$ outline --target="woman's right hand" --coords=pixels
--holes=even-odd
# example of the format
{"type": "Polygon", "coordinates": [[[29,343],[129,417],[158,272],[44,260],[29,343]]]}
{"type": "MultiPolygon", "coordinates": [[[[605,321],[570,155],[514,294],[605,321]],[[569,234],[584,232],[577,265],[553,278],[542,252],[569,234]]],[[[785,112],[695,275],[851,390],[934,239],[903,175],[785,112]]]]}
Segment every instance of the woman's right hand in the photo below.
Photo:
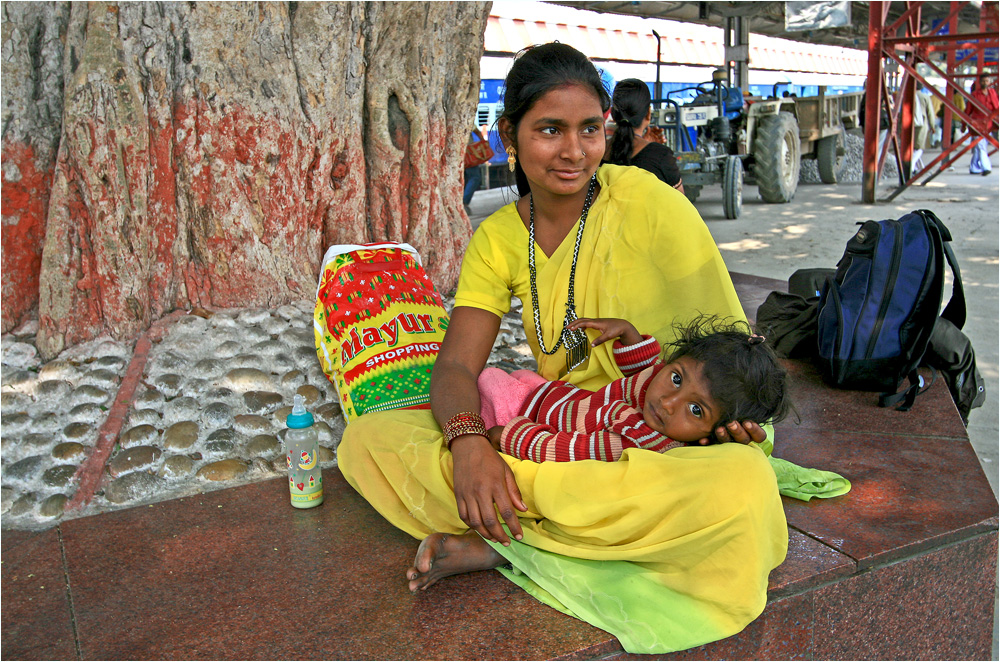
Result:
{"type": "Polygon", "coordinates": [[[524,503],[511,470],[507,464],[492,447],[488,438],[478,435],[470,434],[455,438],[452,443],[454,489],[459,517],[471,528],[475,530],[485,539],[508,546],[510,540],[501,524],[506,523],[512,535],[519,541],[522,537],[522,530],[515,510],[526,511],[527,507],[524,503]],[[500,518],[496,517],[499,510],[500,518]]]}

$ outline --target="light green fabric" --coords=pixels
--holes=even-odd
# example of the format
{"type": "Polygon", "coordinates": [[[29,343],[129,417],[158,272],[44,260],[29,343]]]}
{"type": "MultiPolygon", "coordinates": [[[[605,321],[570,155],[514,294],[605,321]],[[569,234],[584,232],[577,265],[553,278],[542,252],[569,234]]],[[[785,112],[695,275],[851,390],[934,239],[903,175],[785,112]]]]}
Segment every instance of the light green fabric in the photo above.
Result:
{"type": "Polygon", "coordinates": [[[776,475],[779,493],[792,498],[807,501],[815,497],[820,498],[830,498],[843,495],[850,491],[851,485],[849,480],[833,472],[802,467],[782,459],[769,456],[770,464],[776,475]]]}

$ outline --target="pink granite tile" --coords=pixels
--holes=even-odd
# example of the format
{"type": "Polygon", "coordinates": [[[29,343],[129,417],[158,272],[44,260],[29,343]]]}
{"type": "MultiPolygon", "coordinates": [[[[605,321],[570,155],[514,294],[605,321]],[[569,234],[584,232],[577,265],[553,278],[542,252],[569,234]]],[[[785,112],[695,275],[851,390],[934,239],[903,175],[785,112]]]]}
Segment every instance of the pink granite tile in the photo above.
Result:
{"type": "Polygon", "coordinates": [[[773,600],[779,597],[799,593],[836,579],[849,576],[855,572],[856,566],[854,560],[824,544],[813,539],[794,529],[790,529],[788,551],[784,562],[770,573],[768,595],[773,600]]]}
{"type": "Polygon", "coordinates": [[[852,481],[851,493],[830,500],[816,499],[806,502],[783,498],[787,520],[791,526],[856,560],[859,571],[875,563],[906,556],[987,530],[996,524],[997,502],[968,440],[797,430],[785,435],[774,454],[799,465],[837,472],[852,481]]]}
{"type": "Polygon", "coordinates": [[[990,659],[994,617],[997,564],[997,535],[994,531],[933,552],[873,570],[820,589],[815,594],[814,653],[815,659],[968,659],[981,660],[990,659]]]}
{"type": "Polygon", "coordinates": [[[63,567],[58,528],[42,532],[4,531],[2,538],[2,564],[0,568],[2,599],[1,635],[3,659],[8,660],[76,659],[77,654],[65,573],[63,567]]]}
{"type": "Polygon", "coordinates": [[[448,579],[415,596],[408,593],[403,576],[417,543],[388,524],[344,482],[338,471],[325,472],[326,503],[314,510],[298,511],[290,507],[284,478],[64,523],[64,541],[74,597],[81,651],[84,658],[409,659],[528,658],[553,657],[613,642],[609,634],[543,606],[493,570],[448,579]]]}

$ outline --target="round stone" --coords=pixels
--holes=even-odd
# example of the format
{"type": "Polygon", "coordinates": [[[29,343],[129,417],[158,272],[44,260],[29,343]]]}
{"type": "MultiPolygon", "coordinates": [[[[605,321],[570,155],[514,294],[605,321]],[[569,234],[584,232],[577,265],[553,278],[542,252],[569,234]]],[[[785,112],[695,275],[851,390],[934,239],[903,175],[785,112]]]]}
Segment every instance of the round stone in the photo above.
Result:
{"type": "Polygon", "coordinates": [[[284,374],[281,378],[281,386],[285,388],[297,388],[305,383],[305,374],[296,368],[284,374]]]}
{"type": "Polygon", "coordinates": [[[0,409],[4,412],[24,412],[27,407],[31,402],[31,398],[27,394],[16,392],[3,392],[0,396],[0,409]]]}
{"type": "Polygon", "coordinates": [[[213,328],[234,328],[238,326],[232,316],[226,313],[217,312],[210,318],[210,326],[213,328]]]}
{"type": "Polygon", "coordinates": [[[250,348],[253,353],[265,356],[273,356],[285,351],[285,346],[282,342],[268,338],[267,339],[257,343],[250,348]]]}
{"type": "Polygon", "coordinates": [[[323,464],[330,462],[334,462],[336,459],[336,455],[335,450],[329,448],[325,446],[320,445],[318,454],[320,463],[323,464]]]}
{"type": "Polygon", "coordinates": [[[274,435],[260,434],[250,439],[245,448],[247,454],[252,457],[261,457],[270,458],[281,451],[281,447],[280,443],[274,435]]]}
{"type": "Polygon", "coordinates": [[[15,434],[27,430],[31,423],[31,419],[26,413],[16,413],[3,416],[2,425],[2,431],[4,435],[15,434]]]}
{"type": "Polygon", "coordinates": [[[335,437],[334,433],[330,425],[322,421],[316,421],[313,426],[316,432],[318,441],[322,444],[329,446],[335,446],[340,439],[335,437]]]}
{"type": "Polygon", "coordinates": [[[294,306],[304,313],[308,315],[310,319],[314,313],[316,305],[315,299],[300,299],[291,303],[294,306]]]}
{"type": "Polygon", "coordinates": [[[314,347],[307,347],[301,346],[294,349],[292,353],[292,356],[296,363],[300,368],[309,367],[314,365],[318,365],[318,356],[314,347]]]}
{"type": "Polygon", "coordinates": [[[247,326],[242,331],[242,335],[246,345],[257,343],[269,339],[270,335],[268,332],[257,326],[247,326]]]}
{"type": "Polygon", "coordinates": [[[287,417],[291,414],[293,407],[289,405],[278,408],[278,409],[273,412],[272,417],[277,423],[280,426],[285,426],[287,417]]]}
{"type": "Polygon", "coordinates": [[[252,471],[259,473],[265,473],[269,474],[274,472],[273,466],[271,462],[261,457],[254,457],[251,461],[250,467],[252,471]]]}
{"type": "Polygon", "coordinates": [[[71,397],[72,401],[78,404],[86,403],[105,404],[111,395],[106,391],[94,385],[83,385],[74,390],[71,397]]]}
{"type": "Polygon", "coordinates": [[[93,362],[92,367],[109,370],[117,374],[120,374],[126,365],[127,362],[124,358],[116,356],[105,356],[97,359],[93,362]]]}
{"type": "Polygon", "coordinates": [[[236,366],[236,369],[252,369],[259,370],[265,366],[265,360],[259,354],[253,354],[243,353],[231,358],[229,361],[230,365],[236,366]]]}
{"type": "Polygon", "coordinates": [[[63,428],[61,418],[53,412],[42,412],[33,417],[31,425],[31,429],[38,432],[56,432],[63,428]]]}
{"type": "Polygon", "coordinates": [[[281,306],[276,309],[275,313],[282,318],[288,320],[298,319],[301,315],[301,312],[295,307],[287,304],[281,306]]]}
{"type": "Polygon", "coordinates": [[[150,446],[140,446],[123,450],[108,462],[108,472],[114,478],[151,468],[160,458],[162,451],[158,448],[150,446]]]}
{"type": "Polygon", "coordinates": [[[48,519],[61,517],[64,513],[65,505],[68,500],[67,496],[63,494],[54,494],[43,500],[39,507],[39,516],[48,519]]]}
{"type": "Polygon", "coordinates": [[[227,402],[236,399],[236,393],[231,389],[223,387],[216,387],[205,392],[203,397],[207,401],[218,401],[227,402]]]}
{"type": "Polygon", "coordinates": [[[66,442],[56,445],[52,451],[52,455],[56,460],[67,461],[73,461],[82,459],[86,452],[86,446],[76,442],[66,442]]]}
{"type": "Polygon", "coordinates": [[[312,405],[318,402],[321,398],[321,393],[318,388],[309,384],[305,384],[296,389],[296,394],[301,395],[303,398],[306,405],[312,405]]]}
{"type": "Polygon", "coordinates": [[[171,455],[165,459],[158,474],[160,476],[167,479],[176,479],[185,478],[191,475],[193,471],[194,462],[190,457],[183,455],[171,455]]]}
{"type": "Polygon", "coordinates": [[[35,397],[39,399],[42,398],[64,398],[69,395],[73,388],[72,384],[64,380],[53,379],[49,380],[39,381],[35,389],[35,397]]]}
{"type": "Polygon", "coordinates": [[[191,374],[201,378],[212,379],[216,378],[225,372],[226,368],[226,364],[222,361],[214,358],[206,358],[199,361],[192,367],[191,374]]]}
{"type": "Polygon", "coordinates": [[[151,425],[140,425],[130,428],[119,436],[119,443],[123,449],[127,449],[154,444],[159,437],[159,431],[151,425]]]}
{"type": "Polygon", "coordinates": [[[281,339],[285,341],[290,345],[295,346],[299,345],[313,347],[315,342],[315,331],[311,328],[299,327],[293,326],[284,331],[280,335],[281,339]]]}
{"type": "Polygon", "coordinates": [[[165,403],[163,407],[163,417],[166,422],[171,423],[180,421],[193,419],[198,416],[199,404],[195,398],[188,396],[181,396],[173,399],[165,403]]]}
{"type": "Polygon", "coordinates": [[[108,356],[123,357],[129,356],[130,350],[125,347],[123,343],[107,340],[96,346],[92,353],[94,357],[104,357],[108,356]]]}
{"type": "Polygon", "coordinates": [[[212,402],[202,411],[201,420],[209,429],[227,427],[233,424],[233,417],[232,408],[227,404],[220,402],[212,402]]]}
{"type": "Polygon", "coordinates": [[[149,425],[156,426],[160,424],[161,417],[158,410],[149,408],[136,408],[131,411],[129,415],[128,422],[129,427],[144,425],[149,425]]]}
{"type": "Polygon", "coordinates": [[[182,421],[172,425],[165,430],[163,434],[163,446],[169,450],[185,450],[189,448],[197,441],[199,433],[199,428],[198,424],[192,421],[182,421]]]}
{"type": "Polygon", "coordinates": [[[236,444],[232,441],[222,440],[215,440],[213,441],[207,441],[204,446],[206,455],[211,456],[228,456],[233,454],[236,448],[236,444]]]}
{"type": "Polygon", "coordinates": [[[79,382],[81,384],[89,384],[106,390],[111,389],[118,384],[119,380],[118,376],[115,372],[105,369],[93,369],[81,376],[79,382]]]}
{"type": "Polygon", "coordinates": [[[4,486],[0,488],[0,513],[6,514],[10,510],[16,495],[15,491],[9,487],[4,486]]]}
{"type": "Polygon", "coordinates": [[[279,334],[289,326],[288,320],[279,316],[277,317],[272,316],[260,323],[260,327],[267,333],[273,336],[279,334]]]}
{"type": "Polygon", "coordinates": [[[173,373],[187,366],[188,361],[183,355],[169,350],[156,357],[151,361],[152,370],[162,372],[173,373]]]}
{"type": "Polygon", "coordinates": [[[54,439],[51,434],[39,433],[28,433],[22,438],[21,443],[25,448],[31,448],[35,449],[48,448],[52,446],[54,439]]]}
{"type": "Polygon", "coordinates": [[[269,311],[262,309],[248,309],[240,312],[237,317],[237,321],[243,324],[250,325],[257,324],[270,317],[269,311]]]}
{"type": "Polygon", "coordinates": [[[92,403],[85,403],[73,407],[68,413],[68,417],[71,421],[92,424],[104,418],[105,412],[99,405],[92,403]]]}
{"type": "Polygon", "coordinates": [[[154,388],[147,388],[134,402],[135,408],[146,408],[161,409],[165,401],[165,396],[159,391],[154,388]]]}
{"type": "Polygon", "coordinates": [[[165,487],[165,480],[157,475],[142,471],[138,471],[125,475],[110,482],[104,491],[104,497],[110,502],[116,504],[122,504],[152,496],[165,487]]]}
{"type": "Polygon", "coordinates": [[[29,514],[33,511],[37,501],[37,496],[33,493],[29,493],[21,496],[14,501],[8,513],[11,517],[21,517],[29,514]]]}
{"type": "Polygon", "coordinates": [[[215,356],[224,359],[231,358],[241,351],[242,345],[238,342],[234,340],[226,340],[218,345],[213,352],[215,356]]]}
{"type": "Polygon", "coordinates": [[[39,379],[50,380],[66,380],[74,378],[78,372],[77,368],[70,362],[62,359],[56,359],[40,367],[38,373],[39,379]]]}
{"type": "Polygon", "coordinates": [[[161,375],[155,379],[153,383],[157,389],[163,393],[168,398],[176,396],[180,394],[180,387],[183,379],[180,375],[172,373],[167,373],[161,375]]]}
{"type": "Polygon", "coordinates": [[[62,435],[69,442],[76,442],[80,440],[85,439],[91,435],[94,429],[93,426],[87,423],[77,422],[73,422],[63,428],[62,435]]]}
{"type": "Polygon", "coordinates": [[[8,374],[4,373],[2,376],[2,386],[14,390],[24,390],[28,388],[37,381],[36,373],[26,370],[15,370],[8,374]]]}
{"type": "Polygon", "coordinates": [[[213,381],[201,378],[189,378],[185,385],[185,392],[199,396],[212,387],[212,382],[213,381]]]}
{"type": "Polygon", "coordinates": [[[324,421],[329,422],[335,419],[339,419],[342,415],[342,410],[340,404],[337,402],[328,402],[317,407],[314,412],[314,416],[324,421]]]}
{"type": "Polygon", "coordinates": [[[270,375],[256,368],[235,368],[227,373],[221,381],[221,385],[228,387],[233,390],[239,392],[244,392],[256,390],[269,390],[273,388],[273,381],[270,375]]]}
{"type": "Polygon", "coordinates": [[[242,414],[235,417],[234,422],[235,429],[242,434],[250,436],[264,433],[270,430],[272,426],[268,419],[260,415],[246,414],[242,414]]]}
{"type": "Polygon", "coordinates": [[[2,363],[7,366],[19,369],[24,369],[34,367],[39,365],[40,361],[37,350],[34,346],[27,343],[19,342],[14,342],[10,343],[4,343],[2,349],[2,363]]]}
{"type": "Polygon", "coordinates": [[[232,480],[244,474],[248,469],[248,465],[244,462],[237,459],[231,458],[207,464],[202,467],[198,470],[197,475],[203,479],[215,482],[232,480]]]}
{"type": "Polygon", "coordinates": [[[46,463],[46,457],[37,455],[28,457],[8,465],[4,467],[3,476],[5,482],[8,480],[19,481],[27,483],[36,480],[41,471],[42,466],[46,463]]]}
{"type": "Polygon", "coordinates": [[[216,441],[221,441],[234,442],[237,440],[238,436],[236,432],[233,428],[222,428],[214,431],[207,436],[207,441],[211,442],[216,441]]]}
{"type": "Polygon", "coordinates": [[[177,319],[174,324],[176,329],[186,332],[200,333],[208,329],[209,325],[208,321],[204,318],[197,315],[189,314],[187,316],[177,319]]]}
{"type": "Polygon", "coordinates": [[[283,404],[283,399],[280,394],[268,391],[250,391],[244,394],[244,402],[248,411],[252,414],[269,414],[283,404]]]}
{"type": "Polygon", "coordinates": [[[288,371],[296,368],[296,364],[292,357],[287,352],[282,352],[274,355],[269,358],[269,366],[272,372],[279,372],[288,371]]]}
{"type": "Polygon", "coordinates": [[[77,470],[77,465],[63,464],[49,468],[42,474],[42,481],[50,487],[61,488],[70,484],[77,470]]]}
{"type": "Polygon", "coordinates": [[[287,460],[284,456],[280,456],[271,461],[272,470],[277,473],[283,473],[287,472],[287,460]]]}

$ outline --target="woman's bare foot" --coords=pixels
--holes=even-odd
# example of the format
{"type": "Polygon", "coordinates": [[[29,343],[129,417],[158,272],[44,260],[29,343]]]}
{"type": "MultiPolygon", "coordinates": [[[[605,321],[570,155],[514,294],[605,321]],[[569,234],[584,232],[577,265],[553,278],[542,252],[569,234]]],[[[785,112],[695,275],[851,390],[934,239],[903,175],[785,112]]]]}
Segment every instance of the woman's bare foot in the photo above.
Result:
{"type": "Polygon", "coordinates": [[[452,535],[441,533],[431,534],[420,543],[413,565],[406,574],[410,591],[424,590],[438,580],[451,575],[494,568],[504,563],[504,557],[495,551],[478,533],[472,531],[463,535],[452,535]]]}

